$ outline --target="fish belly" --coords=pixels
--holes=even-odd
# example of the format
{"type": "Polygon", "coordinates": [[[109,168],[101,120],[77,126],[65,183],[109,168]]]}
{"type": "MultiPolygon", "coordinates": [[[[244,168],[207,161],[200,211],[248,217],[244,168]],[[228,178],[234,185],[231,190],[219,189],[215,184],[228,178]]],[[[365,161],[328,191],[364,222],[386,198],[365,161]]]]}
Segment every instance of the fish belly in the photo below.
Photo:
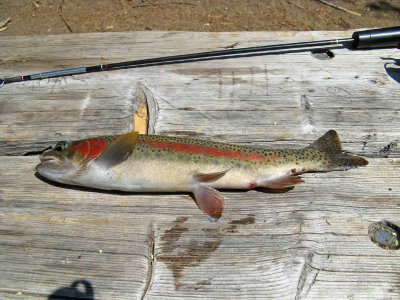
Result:
{"type": "Polygon", "coordinates": [[[223,189],[248,189],[251,183],[258,180],[257,172],[244,167],[237,168],[219,163],[218,164],[208,163],[181,162],[174,160],[161,160],[131,159],[109,170],[102,170],[92,165],[85,176],[85,180],[81,180],[80,185],[90,186],[96,188],[112,190],[116,190],[140,192],[192,192],[198,183],[194,178],[195,174],[207,174],[226,171],[226,174],[217,180],[201,183],[214,188],[223,189]]]}

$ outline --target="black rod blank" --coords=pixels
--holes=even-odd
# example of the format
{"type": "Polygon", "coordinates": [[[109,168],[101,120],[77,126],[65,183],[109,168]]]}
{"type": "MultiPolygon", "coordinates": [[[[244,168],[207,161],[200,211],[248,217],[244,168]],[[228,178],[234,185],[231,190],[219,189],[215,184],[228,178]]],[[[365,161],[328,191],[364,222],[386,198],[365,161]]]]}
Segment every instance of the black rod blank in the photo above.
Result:
{"type": "Polygon", "coordinates": [[[229,55],[236,55],[241,54],[273,51],[326,46],[339,45],[348,45],[354,49],[362,49],[399,47],[400,43],[400,26],[394,27],[361,31],[354,32],[351,38],[338,39],[293,43],[262,46],[222,50],[170,56],[145,59],[115,63],[98,65],[94,66],[65,69],[27,75],[23,75],[0,79],[0,86],[10,83],[42,79],[72,75],[121,69],[137,67],[144,67],[159,64],[164,64],[180,63],[196,59],[206,60],[208,58],[223,58],[229,55]]]}

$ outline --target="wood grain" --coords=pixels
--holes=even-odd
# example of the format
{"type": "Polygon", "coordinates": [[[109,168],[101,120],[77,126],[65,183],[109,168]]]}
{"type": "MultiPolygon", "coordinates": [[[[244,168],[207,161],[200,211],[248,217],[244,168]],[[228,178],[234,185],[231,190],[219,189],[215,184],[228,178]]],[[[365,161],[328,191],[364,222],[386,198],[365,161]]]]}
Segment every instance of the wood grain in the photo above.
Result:
{"type": "Polygon", "coordinates": [[[83,278],[92,283],[96,298],[139,298],[147,285],[146,297],[150,299],[167,297],[245,298],[249,297],[320,298],[327,295],[337,298],[361,297],[373,294],[378,298],[394,298],[398,296],[399,272],[399,252],[382,250],[370,242],[367,233],[369,222],[385,219],[397,221],[400,210],[398,182],[400,161],[396,159],[372,159],[368,167],[347,172],[337,172],[305,176],[306,183],[285,194],[267,194],[254,191],[244,192],[224,192],[227,207],[219,223],[210,223],[198,209],[188,194],[130,194],[108,193],[52,185],[34,176],[34,167],[37,163],[37,157],[1,157],[1,244],[0,259],[2,263],[1,293],[6,299],[21,290],[24,295],[41,298],[61,286],[68,286],[75,280],[83,278]]]}
{"type": "MultiPolygon", "coordinates": [[[[353,51],[346,49],[333,49],[335,57],[329,60],[318,60],[307,52],[249,57],[130,69],[7,85],[0,89],[0,299],[49,299],[58,293],[74,293],[87,299],[252,298],[272,298],[295,299],[351,298],[398,299],[400,287],[400,252],[383,250],[370,242],[367,231],[370,223],[384,219],[400,225],[399,153],[400,125],[398,97],[400,84],[393,58],[398,59],[398,50],[353,51]],[[367,167],[349,171],[305,175],[305,183],[286,193],[274,194],[251,191],[238,192],[224,191],[225,211],[219,223],[210,223],[187,194],[140,194],[110,193],[51,184],[34,175],[37,155],[29,156],[60,140],[126,132],[134,128],[134,116],[144,98],[148,104],[148,132],[264,146],[297,148],[305,146],[330,129],[338,130],[345,150],[365,156],[371,161],[367,167]]],[[[351,36],[351,32],[245,32],[237,33],[134,32],[130,33],[101,33],[38,37],[0,37],[1,76],[11,76],[62,68],[220,49],[238,42],[240,47],[351,36]]]]}

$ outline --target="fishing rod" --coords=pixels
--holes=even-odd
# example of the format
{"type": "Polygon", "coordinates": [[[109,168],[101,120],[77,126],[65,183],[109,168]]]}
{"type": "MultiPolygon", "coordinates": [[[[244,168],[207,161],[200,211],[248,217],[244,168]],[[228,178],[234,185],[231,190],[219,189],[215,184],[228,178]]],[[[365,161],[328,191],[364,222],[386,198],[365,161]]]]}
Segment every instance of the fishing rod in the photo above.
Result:
{"type": "Polygon", "coordinates": [[[22,75],[0,79],[0,87],[8,83],[36,80],[89,73],[139,67],[143,67],[164,64],[171,64],[189,62],[198,59],[200,60],[229,58],[226,55],[235,55],[249,53],[262,53],[260,55],[266,54],[270,51],[287,50],[310,47],[341,45],[357,50],[363,49],[400,47],[400,26],[396,27],[392,27],[377,29],[358,31],[354,32],[351,38],[347,38],[305,42],[292,43],[262,46],[221,50],[188,54],[161,57],[114,63],[85,67],[72,68],[52,71],[27,75],[22,75]]]}

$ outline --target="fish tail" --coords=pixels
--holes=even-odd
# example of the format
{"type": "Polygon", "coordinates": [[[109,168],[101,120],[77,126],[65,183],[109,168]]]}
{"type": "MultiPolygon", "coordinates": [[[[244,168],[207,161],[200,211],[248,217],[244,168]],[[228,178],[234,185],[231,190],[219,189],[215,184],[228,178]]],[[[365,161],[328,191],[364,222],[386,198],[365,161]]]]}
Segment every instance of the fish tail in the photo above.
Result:
{"type": "Polygon", "coordinates": [[[330,130],[326,133],[307,148],[310,148],[318,150],[324,153],[327,159],[327,160],[322,167],[322,171],[341,170],[347,170],[361,166],[364,166],[368,164],[367,160],[359,156],[343,153],[339,136],[335,130],[330,130]]]}

